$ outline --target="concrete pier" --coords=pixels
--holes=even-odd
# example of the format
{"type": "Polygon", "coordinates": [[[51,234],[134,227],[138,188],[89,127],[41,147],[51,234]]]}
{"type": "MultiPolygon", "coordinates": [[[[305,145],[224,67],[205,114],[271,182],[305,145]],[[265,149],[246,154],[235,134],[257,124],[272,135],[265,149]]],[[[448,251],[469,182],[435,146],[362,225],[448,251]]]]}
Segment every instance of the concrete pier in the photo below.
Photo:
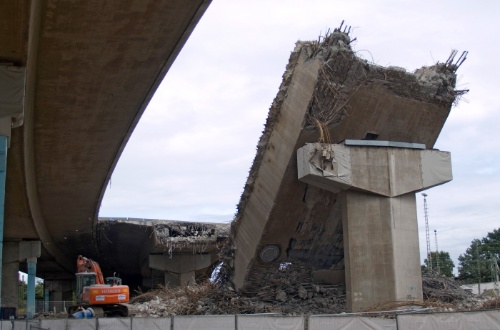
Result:
{"type": "Polygon", "coordinates": [[[164,284],[172,286],[187,286],[196,284],[195,277],[195,272],[201,270],[208,268],[212,265],[212,256],[209,254],[179,254],[173,255],[163,254],[149,255],[149,267],[152,269],[159,270],[164,272],[164,284]]]}
{"type": "Polygon", "coordinates": [[[336,145],[315,143],[306,145],[297,151],[298,178],[302,181],[326,190],[338,193],[341,202],[344,245],[344,255],[346,288],[348,308],[353,311],[362,311],[380,302],[397,301],[422,301],[422,283],[420,267],[418,231],[415,192],[448,182],[452,179],[450,153],[436,150],[423,150],[424,145],[382,141],[365,141],[355,140],[336,145]]]}

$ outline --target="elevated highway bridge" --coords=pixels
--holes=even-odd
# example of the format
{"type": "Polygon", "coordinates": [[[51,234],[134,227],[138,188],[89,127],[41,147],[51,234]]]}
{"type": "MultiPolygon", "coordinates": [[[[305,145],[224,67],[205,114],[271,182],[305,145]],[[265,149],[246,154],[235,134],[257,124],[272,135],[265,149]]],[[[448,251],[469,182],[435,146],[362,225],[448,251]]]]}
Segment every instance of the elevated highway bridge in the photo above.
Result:
{"type": "MultiPolygon", "coordinates": [[[[262,289],[268,269],[278,269],[283,262],[310,268],[314,281],[345,283],[349,310],[362,311],[377,302],[422,299],[415,192],[452,180],[450,154],[432,149],[456,98],[464,92],[455,90],[456,71],[465,58],[465,53],[454,63],[455,51],[446,62],[409,73],[398,67],[383,68],[358,58],[351,48],[349,34],[336,29],[321,42],[301,42],[292,53],[282,84],[270,112],[227,244],[224,248],[225,268],[235,288],[243,293],[252,294],[262,289]]],[[[191,230],[204,235],[191,235],[186,226],[109,220],[98,221],[97,212],[109,178],[127,141],[151,97],[211,1],[145,1],[121,0],[73,2],[19,1],[0,2],[0,60],[8,77],[20,69],[23,95],[17,107],[12,97],[0,104],[0,135],[8,137],[9,144],[6,177],[2,280],[2,305],[17,305],[17,274],[20,263],[27,260],[28,273],[37,262],[36,273],[52,284],[59,300],[71,293],[76,259],[79,254],[100,261],[103,270],[119,270],[131,286],[142,285],[151,286],[159,276],[165,281],[186,284],[216,261],[215,252],[224,237],[216,227],[191,230]],[[178,235],[190,238],[175,246],[178,235]],[[180,256],[172,256],[174,245],[180,256]],[[198,252],[199,243],[206,249],[198,252]]]]}
{"type": "Polygon", "coordinates": [[[0,64],[6,72],[22,70],[23,95],[19,105],[20,111],[12,113],[6,89],[0,90],[3,103],[0,103],[1,135],[8,136],[8,144],[3,243],[3,305],[8,306],[18,299],[10,288],[16,287],[19,264],[29,258],[30,254],[19,257],[20,242],[32,241],[41,243],[41,254],[37,261],[37,275],[49,280],[65,280],[74,278],[76,256],[80,254],[99,260],[104,256],[97,239],[97,214],[108,181],[124,147],[157,88],[210,3],[210,0],[170,0],[166,1],[146,0],[33,1],[25,0],[0,1],[0,64]]]}

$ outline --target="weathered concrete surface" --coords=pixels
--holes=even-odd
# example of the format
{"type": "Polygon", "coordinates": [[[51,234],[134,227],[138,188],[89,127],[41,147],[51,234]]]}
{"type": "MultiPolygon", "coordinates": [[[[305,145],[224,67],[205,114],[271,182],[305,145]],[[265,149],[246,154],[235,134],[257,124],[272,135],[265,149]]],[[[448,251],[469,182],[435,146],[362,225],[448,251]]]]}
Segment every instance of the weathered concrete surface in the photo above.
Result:
{"type": "MultiPolygon", "coordinates": [[[[102,259],[97,259],[106,274],[111,274],[115,271],[120,273],[125,283],[134,288],[139,287],[153,287],[157,284],[165,284],[165,274],[170,273],[180,278],[180,274],[189,273],[191,277],[209,276],[209,271],[219,259],[220,248],[226,241],[229,235],[229,224],[198,223],[177,221],[163,220],[100,218],[97,227],[97,235],[99,248],[102,252],[102,259]],[[193,261],[192,265],[187,261],[193,261]],[[154,259],[153,264],[150,259],[154,259]],[[183,265],[181,261],[186,261],[183,265]]],[[[169,280],[171,285],[180,285],[180,282],[169,280]]]]}
{"type": "Polygon", "coordinates": [[[298,169],[298,179],[308,184],[336,193],[350,189],[357,190],[388,197],[394,197],[409,193],[413,193],[452,181],[451,158],[450,153],[444,151],[389,147],[379,147],[370,141],[356,140],[361,144],[365,142],[364,146],[351,146],[344,144],[331,144],[309,143],[297,151],[298,169]]]}
{"type": "Polygon", "coordinates": [[[75,260],[80,253],[97,260],[107,251],[98,251],[96,224],[100,202],[111,174],[128,139],[152,96],[210,2],[209,0],[184,1],[180,0],[158,1],[109,0],[105,1],[36,1],[14,0],[0,2],[0,61],[27,67],[27,75],[24,126],[13,130],[8,159],[5,216],[5,240],[41,240],[44,248],[37,269],[39,276],[47,278],[73,278],[75,260]]]}
{"type": "Polygon", "coordinates": [[[406,147],[386,147],[384,141],[347,140],[342,144],[325,144],[315,143],[307,144],[298,150],[297,155],[299,180],[316,187],[337,193],[342,204],[342,217],[347,305],[348,309],[355,312],[362,311],[382,302],[411,300],[423,301],[423,297],[420,264],[417,213],[416,209],[415,192],[448,182],[452,179],[450,153],[436,150],[422,150],[420,145],[398,143],[406,147]]]}
{"type": "Polygon", "coordinates": [[[338,272],[344,270],[344,249],[342,219],[343,208],[337,194],[307,185],[297,179],[296,150],[308,142],[338,143],[346,139],[362,139],[366,137],[377,137],[381,140],[420,143],[432,148],[448,115],[457,92],[454,91],[456,66],[449,64],[439,64],[430,68],[423,68],[412,74],[398,68],[384,68],[370,64],[356,57],[349,47],[349,36],[336,32],[325,38],[324,43],[310,42],[300,42],[292,54],[279,91],[271,107],[265,129],[258,145],[258,150],[244,190],[232,228],[233,283],[239,291],[257,292],[264,273],[268,267],[277,267],[280,261],[297,261],[309,264],[313,271],[332,271],[332,277],[339,277],[338,272]],[[278,258],[274,262],[265,263],[259,259],[260,251],[269,244],[277,245],[280,249],[278,258]]]}
{"type": "Polygon", "coordinates": [[[398,197],[388,198],[355,191],[348,191],[340,194],[344,212],[343,217],[344,245],[346,270],[346,289],[348,309],[356,312],[365,310],[381,302],[396,301],[422,301],[422,282],[420,264],[418,230],[415,194],[406,194],[398,197]]]}

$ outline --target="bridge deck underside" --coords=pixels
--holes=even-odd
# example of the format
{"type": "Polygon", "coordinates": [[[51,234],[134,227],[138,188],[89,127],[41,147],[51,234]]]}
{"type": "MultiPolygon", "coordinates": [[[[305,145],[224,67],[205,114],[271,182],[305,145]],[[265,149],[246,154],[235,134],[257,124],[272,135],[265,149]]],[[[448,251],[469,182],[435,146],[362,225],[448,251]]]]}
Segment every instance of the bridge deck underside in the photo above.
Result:
{"type": "Polygon", "coordinates": [[[206,0],[188,1],[177,0],[161,1],[148,0],[140,1],[127,0],[67,2],[46,1],[34,2],[21,0],[3,2],[0,6],[1,23],[0,44],[0,60],[27,67],[26,105],[24,126],[13,129],[8,160],[5,221],[5,240],[41,239],[44,249],[37,268],[41,276],[72,277],[76,258],[80,253],[99,261],[100,253],[96,239],[96,222],[100,203],[110,176],[127,141],[155,91],[210,2],[206,0]]]}

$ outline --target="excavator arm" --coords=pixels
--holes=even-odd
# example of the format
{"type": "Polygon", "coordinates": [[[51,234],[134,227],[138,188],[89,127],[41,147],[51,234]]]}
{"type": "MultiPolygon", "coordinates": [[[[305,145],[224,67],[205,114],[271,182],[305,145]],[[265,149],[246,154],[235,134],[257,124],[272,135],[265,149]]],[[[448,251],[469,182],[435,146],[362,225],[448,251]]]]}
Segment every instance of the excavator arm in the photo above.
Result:
{"type": "Polygon", "coordinates": [[[103,275],[100,267],[98,263],[95,261],[82,256],[83,255],[79,255],[77,261],[77,273],[82,273],[91,272],[96,274],[96,283],[94,284],[105,284],[103,275]]]}

